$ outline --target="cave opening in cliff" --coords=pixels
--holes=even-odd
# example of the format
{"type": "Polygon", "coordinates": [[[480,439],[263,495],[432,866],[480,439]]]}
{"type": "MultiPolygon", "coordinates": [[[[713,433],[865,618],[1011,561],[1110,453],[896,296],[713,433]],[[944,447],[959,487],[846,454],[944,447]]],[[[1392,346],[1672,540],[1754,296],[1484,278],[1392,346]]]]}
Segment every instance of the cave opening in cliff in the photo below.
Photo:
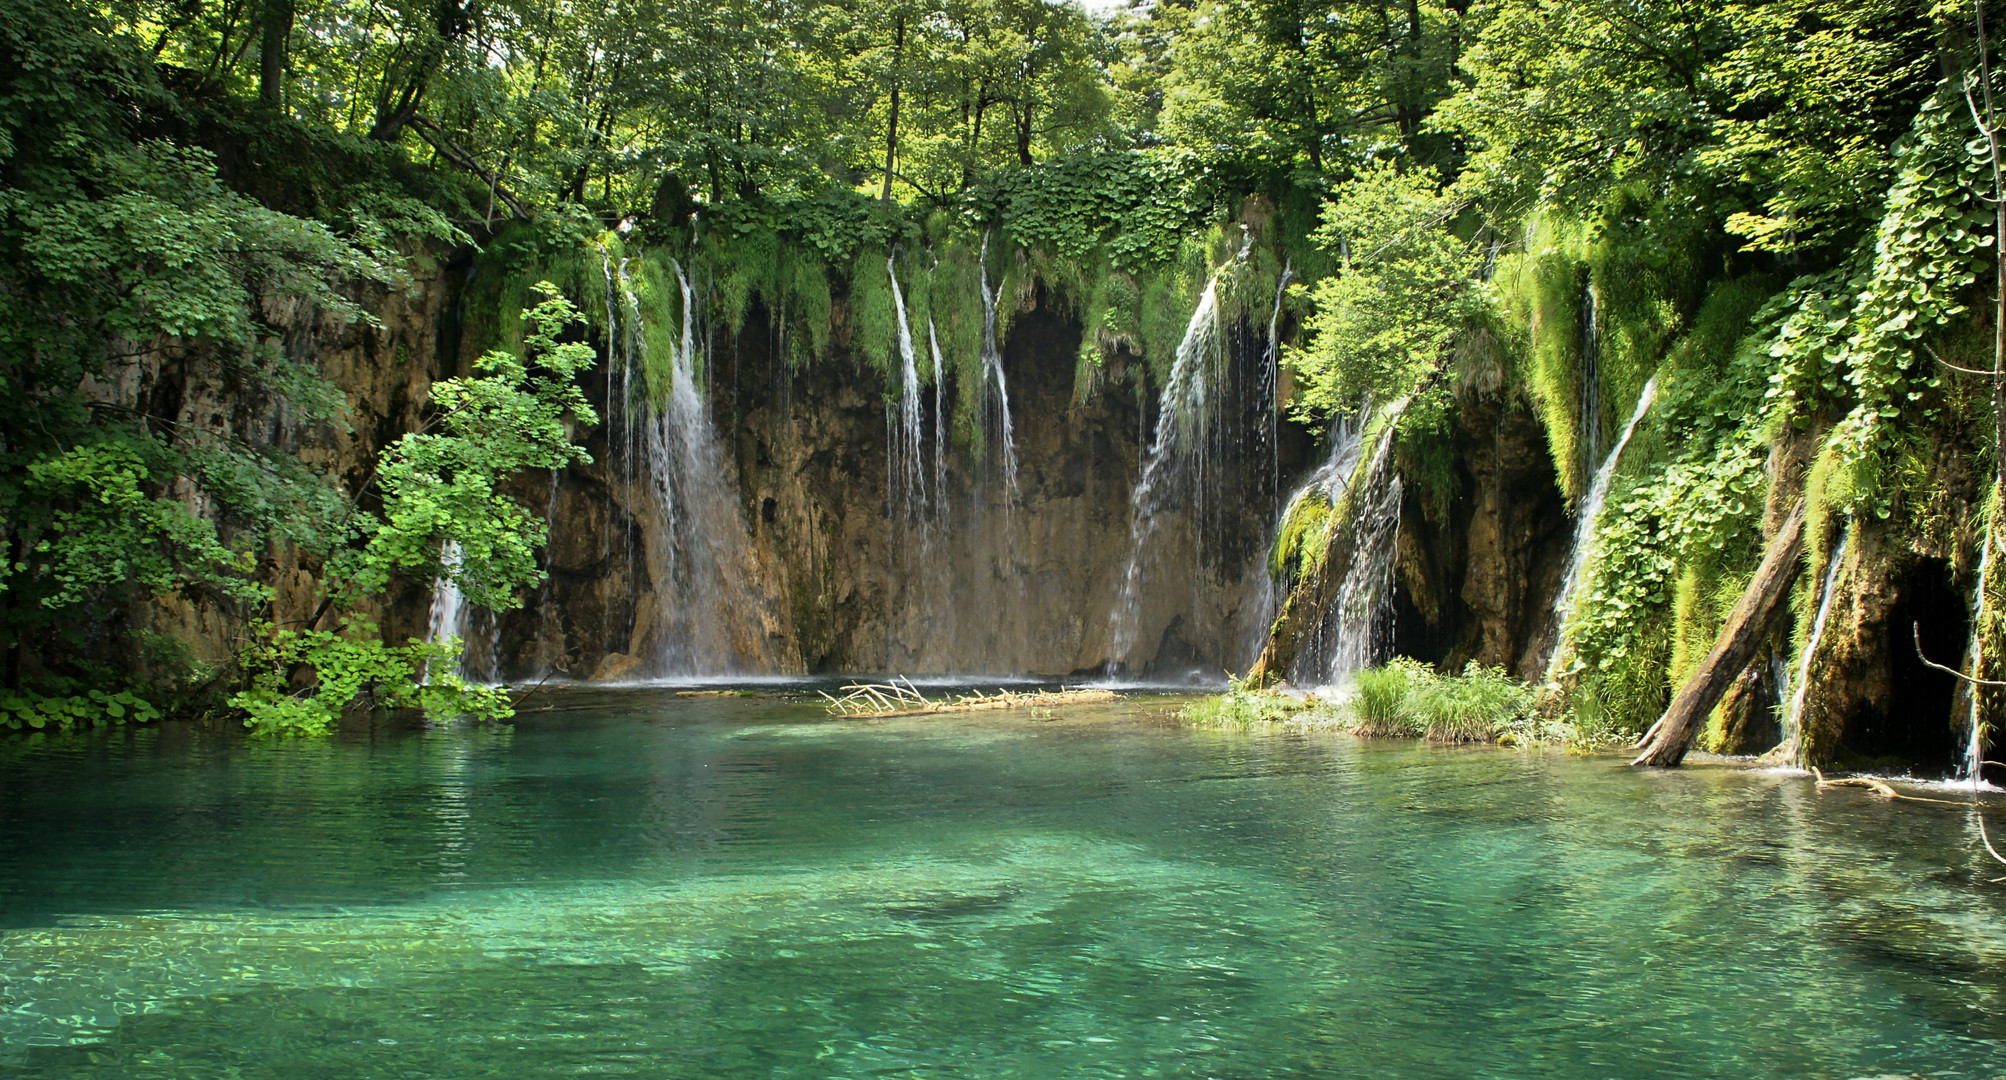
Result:
{"type": "Polygon", "coordinates": [[[1970,631],[1965,597],[1953,587],[1947,562],[1924,557],[1895,579],[1896,599],[1889,610],[1886,634],[1888,691],[1882,704],[1869,706],[1847,720],[1841,742],[1845,755],[1874,763],[1905,766],[1919,773],[1954,774],[1963,756],[1965,720],[1957,706],[1964,700],[1955,676],[1929,666],[1924,659],[1954,666],[1961,663],[1970,631]]]}

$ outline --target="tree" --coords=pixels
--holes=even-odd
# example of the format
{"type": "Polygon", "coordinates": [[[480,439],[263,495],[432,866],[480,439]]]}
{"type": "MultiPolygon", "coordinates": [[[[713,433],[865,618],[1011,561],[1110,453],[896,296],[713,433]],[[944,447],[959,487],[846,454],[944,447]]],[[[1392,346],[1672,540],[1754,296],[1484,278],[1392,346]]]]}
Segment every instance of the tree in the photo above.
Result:
{"type": "Polygon", "coordinates": [[[557,469],[590,459],[572,440],[570,427],[597,423],[575,379],[597,361],[590,345],[559,342],[560,335],[579,315],[547,281],[536,286],[545,299],[529,313],[524,357],[493,350],[476,363],[477,377],[443,380],[432,387],[433,429],[409,434],[381,454],[375,476],[384,506],[380,515],[352,506],[344,516],[343,542],[327,554],[321,609],[304,629],[263,624],[243,658],[251,685],[230,699],[255,732],[312,734],[326,731],[365,690],[378,705],[419,705],[434,716],[472,715],[489,720],[510,715],[508,696],[500,689],[471,686],[452,673],[420,680],[428,665],[458,659],[458,641],[386,646],[376,628],[352,614],[360,600],[383,593],[397,577],[448,583],[476,604],[503,611],[520,605],[519,591],[543,581],[535,554],[547,539],[547,524],[501,489],[508,480],[528,469],[557,469]],[[320,624],[332,615],[338,625],[324,630],[320,624]]]}

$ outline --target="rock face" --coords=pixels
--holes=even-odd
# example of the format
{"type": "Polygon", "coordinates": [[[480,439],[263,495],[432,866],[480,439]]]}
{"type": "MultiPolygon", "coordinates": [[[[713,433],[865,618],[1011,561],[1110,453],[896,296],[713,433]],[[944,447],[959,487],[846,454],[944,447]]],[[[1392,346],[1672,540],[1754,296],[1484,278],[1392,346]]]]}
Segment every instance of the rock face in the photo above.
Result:
{"type": "Polygon", "coordinates": [[[1835,581],[1833,605],[1821,646],[1813,660],[1801,718],[1803,759],[1811,764],[1872,767],[1911,766],[1948,773],[1961,755],[1961,718],[1953,714],[1960,693],[1955,677],[1924,665],[1921,656],[1952,666],[1960,665],[1969,630],[1964,598],[1953,588],[1949,564],[1891,545],[1878,526],[1858,524],[1835,581]]]}
{"type": "Polygon", "coordinates": [[[1397,554],[1394,630],[1394,651],[1454,670],[1471,661],[1503,668],[1526,680],[1538,680],[1553,639],[1551,607],[1567,565],[1572,529],[1541,425],[1528,404],[1501,390],[1465,395],[1458,403],[1454,448],[1454,495],[1442,506],[1417,483],[1406,488],[1397,554]]]}
{"type": "MultiPolygon", "coordinates": [[[[278,449],[358,490],[372,473],[380,451],[419,424],[434,379],[450,373],[456,363],[441,331],[449,326],[453,291],[448,273],[428,255],[410,262],[408,284],[396,289],[367,284],[358,298],[376,317],[375,325],[346,321],[297,303],[267,306],[267,322],[285,329],[276,345],[303,367],[321,371],[346,399],[346,412],[331,422],[303,424],[278,401],[246,395],[233,372],[238,361],[211,348],[141,352],[112,385],[96,388],[103,400],[170,420],[179,428],[278,449]]],[[[235,654],[246,621],[258,613],[212,598],[178,594],[154,599],[130,613],[134,630],[176,638],[199,664],[218,664],[235,654]]],[[[290,551],[276,547],[263,555],[262,570],[275,591],[271,617],[280,625],[305,625],[321,600],[319,566],[304,564],[290,551]]],[[[362,604],[354,614],[374,621],[391,641],[423,636],[429,596],[421,589],[405,589],[384,599],[362,604]]]]}
{"type": "MultiPolygon", "coordinates": [[[[693,672],[660,652],[658,591],[673,562],[661,549],[665,517],[617,423],[586,435],[594,461],[517,494],[549,504],[551,581],[525,608],[500,620],[491,663],[476,645],[469,663],[504,677],[634,678],[661,675],[886,671],[910,674],[1082,674],[1103,671],[1114,657],[1112,621],[1133,552],[1131,500],[1156,402],[1139,399],[1120,356],[1087,402],[1074,399],[1080,328],[1035,294],[1012,321],[1002,351],[1019,468],[1012,493],[993,442],[979,453],[957,438],[943,457],[944,485],[932,476],[937,430],[929,388],[921,444],[928,499],[917,515],[894,512],[889,498],[892,417],[880,373],[863,368],[846,348],[839,314],[835,354],[797,373],[785,367],[764,314],[755,308],[741,332],[712,342],[707,398],[744,543],[733,563],[746,585],[743,625],[711,628],[730,639],[725,663],[693,672]]],[[[1282,452],[1257,439],[1224,437],[1212,461],[1216,497],[1166,507],[1141,560],[1134,675],[1171,681],[1245,667],[1269,619],[1264,563],[1279,474],[1299,467],[1306,440],[1294,435],[1282,452]]],[[[1253,395],[1265,345],[1242,327],[1230,345],[1226,429],[1252,431],[1263,414],[1253,395]]]]}

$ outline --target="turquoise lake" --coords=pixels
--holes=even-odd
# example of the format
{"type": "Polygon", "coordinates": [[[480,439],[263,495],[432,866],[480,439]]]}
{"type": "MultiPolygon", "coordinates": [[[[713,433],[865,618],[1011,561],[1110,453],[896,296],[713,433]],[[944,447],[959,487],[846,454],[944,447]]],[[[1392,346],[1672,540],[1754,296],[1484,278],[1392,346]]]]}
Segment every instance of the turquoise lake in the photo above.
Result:
{"type": "Polygon", "coordinates": [[[686,697],[663,691],[546,691],[511,727],[358,726],[329,741],[261,742],[192,725],[0,740],[0,1075],[56,1078],[769,1077],[1994,1077],[2006,1072],[2006,894],[1965,807],[1883,802],[1857,790],[1817,793],[1808,777],[1719,766],[1641,773],[1613,758],[1359,741],[1343,735],[1189,729],[1161,697],[1058,712],[839,722],[797,697],[686,697]]]}

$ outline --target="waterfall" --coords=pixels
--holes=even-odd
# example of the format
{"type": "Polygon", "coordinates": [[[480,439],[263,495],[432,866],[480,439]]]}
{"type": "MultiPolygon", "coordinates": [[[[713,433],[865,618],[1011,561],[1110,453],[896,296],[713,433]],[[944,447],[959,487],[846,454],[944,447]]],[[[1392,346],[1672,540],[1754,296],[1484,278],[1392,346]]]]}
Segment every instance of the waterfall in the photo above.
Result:
{"type": "Polygon", "coordinates": [[[1636,428],[1654,401],[1657,390],[1657,382],[1655,374],[1646,384],[1616,444],[1600,465],[1579,510],[1568,569],[1552,608],[1552,622],[1555,645],[1551,652],[1546,677],[1548,683],[1557,679],[1566,654],[1565,644],[1568,620],[1572,617],[1577,593],[1593,554],[1598,520],[1622,454],[1636,428]]]}
{"type": "Polygon", "coordinates": [[[1110,664],[1131,662],[1140,632],[1142,592],[1149,571],[1152,542],[1161,527],[1161,514],[1182,501],[1193,515],[1194,534],[1202,540],[1210,458],[1214,405],[1224,399],[1220,383],[1226,360],[1220,324],[1218,290],[1220,276],[1247,256],[1252,237],[1243,230],[1242,245],[1234,263],[1221,267],[1208,279],[1174,356],[1171,371],[1160,394],[1156,429],[1130,500],[1133,511],[1130,554],[1123,577],[1122,590],[1110,620],[1110,664]]]}
{"type": "MultiPolygon", "coordinates": [[[[698,316],[696,298],[681,264],[670,261],[681,302],[680,332],[668,364],[666,388],[655,384],[652,392],[663,402],[643,427],[647,466],[660,528],[649,544],[648,559],[657,615],[652,631],[656,674],[721,674],[740,668],[765,648],[756,597],[743,579],[748,545],[705,401],[699,390],[695,326],[698,316]]],[[[623,272],[620,286],[626,297],[630,328],[641,326],[640,306],[623,272]]],[[[630,342],[648,370],[646,333],[631,333],[630,342]]]]}
{"type": "Polygon", "coordinates": [[[1131,499],[1133,515],[1130,555],[1125,571],[1122,592],[1112,620],[1110,661],[1129,661],[1139,632],[1141,594],[1148,565],[1148,547],[1159,526],[1158,516],[1165,503],[1185,487],[1202,497],[1206,460],[1206,406],[1211,390],[1219,353],[1217,275],[1206,285],[1176,353],[1171,372],[1160,396],[1157,428],[1131,499]]]}
{"type": "MultiPolygon", "coordinates": [[[[1264,435],[1269,453],[1269,487],[1279,499],[1279,424],[1281,403],[1278,399],[1279,387],[1279,363],[1281,348],[1279,337],[1279,318],[1286,289],[1293,279],[1292,260],[1286,261],[1282,273],[1278,279],[1268,332],[1263,374],[1264,378],[1264,403],[1267,425],[1264,435]]],[[[1278,520],[1280,508],[1277,504],[1278,520]]]]}
{"type": "MultiPolygon", "coordinates": [[[[464,649],[468,609],[461,591],[453,578],[461,563],[463,556],[461,546],[455,541],[447,540],[443,548],[441,561],[447,572],[435,581],[425,641],[429,643],[440,643],[450,638],[462,639],[464,649]]],[[[464,650],[455,672],[465,669],[464,650]]],[[[429,682],[433,675],[428,666],[424,678],[429,682]]]]}
{"type": "Polygon", "coordinates": [[[891,445],[888,457],[888,497],[894,518],[903,517],[909,525],[919,522],[924,515],[926,498],[922,446],[920,390],[915,351],[894,255],[886,262],[895,307],[902,380],[902,390],[897,422],[888,426],[891,445]]]}
{"type": "MultiPolygon", "coordinates": [[[[1968,650],[1972,678],[1980,677],[1982,671],[1984,622],[1986,611],[1985,585],[1992,556],[1991,530],[1989,525],[1983,535],[1972,606],[1972,628],[1968,650]]],[[[1975,787],[1981,782],[1983,761],[1981,687],[1968,684],[1964,689],[1969,701],[1967,742],[1960,778],[1969,779],[1975,787]]]]}
{"type": "Polygon", "coordinates": [[[1294,514],[1297,505],[1307,498],[1321,496],[1331,507],[1339,506],[1352,479],[1361,456],[1371,410],[1369,402],[1356,412],[1338,414],[1332,418],[1328,439],[1330,446],[1329,456],[1288,499],[1277,526],[1294,514]]]}
{"type": "Polygon", "coordinates": [[[984,373],[982,395],[986,440],[989,435],[988,422],[993,410],[998,419],[994,435],[1000,439],[1000,451],[1002,455],[1006,508],[1015,504],[1018,496],[1018,466],[1014,442],[1014,431],[996,327],[997,298],[990,285],[987,267],[989,233],[985,230],[979,254],[980,291],[984,307],[981,358],[984,373]]]}
{"type": "Polygon", "coordinates": [[[1393,451],[1403,400],[1386,411],[1381,434],[1362,473],[1358,472],[1365,423],[1359,422],[1359,432],[1347,454],[1351,464],[1340,475],[1351,484],[1347,499],[1351,557],[1319,633],[1321,670],[1316,673],[1327,683],[1335,683],[1384,659],[1391,645],[1386,636],[1393,593],[1394,565],[1403,489],[1394,461],[1393,451]]]}
{"type": "Polygon", "coordinates": [[[1809,671],[1820,645],[1836,592],[1836,583],[1851,540],[1850,525],[1831,554],[1822,584],[1817,612],[1792,682],[1793,690],[1786,716],[1783,746],[1790,748],[1791,757],[1801,740],[1801,717],[1810,686],[1809,671]]]}
{"type": "Polygon", "coordinates": [[[944,406],[944,364],[933,319],[929,314],[928,325],[928,340],[934,387],[934,453],[933,457],[934,493],[934,513],[937,518],[944,513],[946,496],[946,448],[948,436],[948,421],[944,406]]]}
{"type": "Polygon", "coordinates": [[[1599,290],[1591,281],[1583,291],[1580,308],[1580,383],[1578,400],[1584,472],[1594,467],[1600,455],[1601,413],[1599,377],[1599,290]]]}
{"type": "MultiPolygon", "coordinates": [[[[610,568],[617,553],[624,564],[625,582],[635,582],[637,575],[633,534],[622,519],[631,519],[636,501],[636,461],[640,457],[633,388],[635,355],[645,355],[645,330],[626,288],[629,259],[623,255],[616,267],[607,248],[602,244],[602,268],[605,274],[607,331],[607,355],[606,399],[603,419],[607,450],[604,465],[607,474],[606,515],[601,547],[610,568]],[[623,305],[635,316],[622,324],[620,316],[623,305]]],[[[615,604],[602,604],[600,640],[607,644],[615,640],[615,604]]],[[[554,479],[551,500],[554,509],[558,493],[554,479]]]]}

